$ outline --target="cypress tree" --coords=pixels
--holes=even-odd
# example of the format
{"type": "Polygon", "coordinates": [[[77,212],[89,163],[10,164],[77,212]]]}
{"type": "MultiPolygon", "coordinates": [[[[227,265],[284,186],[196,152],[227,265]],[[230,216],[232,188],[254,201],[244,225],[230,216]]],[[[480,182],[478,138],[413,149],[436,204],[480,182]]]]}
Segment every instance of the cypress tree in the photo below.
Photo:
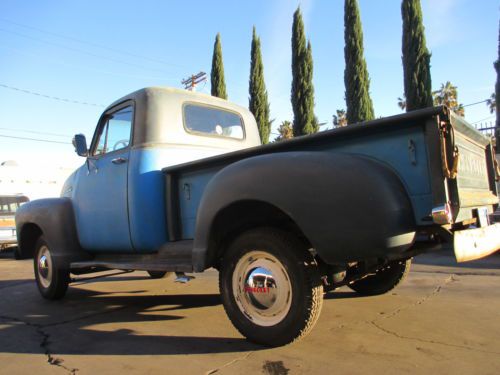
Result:
{"type": "Polygon", "coordinates": [[[211,95],[214,96],[225,99],[227,99],[226,86],[224,76],[224,69],[222,55],[222,50],[220,37],[220,33],[217,33],[216,39],[214,45],[211,74],[211,95]]]}
{"type": "Polygon", "coordinates": [[[269,110],[268,96],[264,79],[264,70],[261,53],[260,38],[257,36],[255,27],[254,25],[251,48],[251,61],[249,85],[249,108],[256,120],[258,127],[261,140],[263,144],[267,144],[269,140],[270,129],[269,110]]]}
{"type": "Polygon", "coordinates": [[[306,134],[310,134],[315,133],[319,131],[319,122],[314,112],[314,87],[312,82],[313,76],[313,65],[312,48],[310,40],[308,40],[306,58],[306,65],[308,68],[308,73],[306,77],[308,83],[307,88],[306,94],[308,101],[307,100],[309,110],[312,115],[312,120],[304,129],[306,134]]]}
{"type": "Polygon", "coordinates": [[[430,65],[430,59],[431,55],[427,49],[426,45],[420,0],[403,0],[401,6],[403,25],[402,48],[402,55],[404,75],[404,88],[406,99],[406,110],[409,111],[432,106],[433,104],[430,65]]]}
{"type": "Polygon", "coordinates": [[[312,48],[310,42],[306,43],[303,20],[299,7],[294,14],[292,30],[292,77],[291,100],[294,115],[293,126],[293,130],[294,136],[300,136],[317,132],[318,126],[314,114],[314,89],[312,81],[313,73],[312,48]]]}
{"type": "Polygon", "coordinates": [[[363,39],[363,35],[357,0],[345,0],[344,15],[344,29],[345,45],[344,52],[346,65],[344,75],[346,104],[347,110],[346,115],[348,124],[374,119],[374,111],[372,101],[370,97],[369,90],[370,81],[366,63],[364,58],[363,39]]]}

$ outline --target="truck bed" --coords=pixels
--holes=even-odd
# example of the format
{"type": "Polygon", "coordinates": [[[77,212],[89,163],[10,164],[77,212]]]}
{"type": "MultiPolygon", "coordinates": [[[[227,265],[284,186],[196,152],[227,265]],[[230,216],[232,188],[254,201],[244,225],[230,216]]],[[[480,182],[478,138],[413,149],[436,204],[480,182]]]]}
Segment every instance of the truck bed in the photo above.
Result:
{"type": "Polygon", "coordinates": [[[369,157],[389,167],[400,179],[404,185],[412,204],[415,221],[419,227],[433,225],[431,214],[433,208],[449,202],[453,208],[455,223],[474,220],[476,207],[486,207],[491,214],[498,203],[493,162],[493,152],[490,140],[445,107],[435,107],[352,125],[280,142],[238,151],[174,166],[163,169],[166,183],[167,221],[170,240],[193,239],[196,222],[196,215],[203,191],[214,175],[226,166],[241,160],[265,154],[302,151],[340,153],[369,157]],[[458,175],[445,177],[444,152],[447,156],[447,167],[452,169],[453,151],[455,145],[458,149],[458,175]],[[450,124],[452,129],[443,145],[440,130],[442,124],[450,124]]]}

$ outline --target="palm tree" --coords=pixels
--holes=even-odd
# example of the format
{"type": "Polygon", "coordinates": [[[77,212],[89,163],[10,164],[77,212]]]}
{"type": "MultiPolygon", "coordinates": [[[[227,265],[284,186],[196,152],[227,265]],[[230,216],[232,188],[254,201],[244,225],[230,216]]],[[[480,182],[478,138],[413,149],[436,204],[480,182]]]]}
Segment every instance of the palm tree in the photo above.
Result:
{"type": "Polygon", "coordinates": [[[489,108],[490,113],[492,114],[496,112],[496,93],[492,93],[489,99],[486,100],[486,103],[489,108]]]}
{"type": "Polygon", "coordinates": [[[434,105],[444,105],[455,111],[458,115],[464,116],[464,108],[462,104],[459,104],[457,99],[458,95],[457,91],[457,87],[453,85],[449,80],[445,84],[441,84],[441,89],[437,90],[432,93],[433,97],[434,105]]]}
{"type": "Polygon", "coordinates": [[[281,125],[280,125],[278,129],[279,135],[276,139],[276,141],[280,141],[290,139],[294,138],[293,137],[293,126],[291,122],[289,121],[283,121],[281,125]]]}
{"type": "Polygon", "coordinates": [[[406,98],[404,94],[403,93],[402,97],[398,97],[398,106],[399,106],[401,110],[405,110],[406,108],[406,98]]]}
{"type": "Polygon", "coordinates": [[[348,124],[347,122],[346,111],[343,109],[339,109],[341,110],[336,110],[336,115],[333,115],[333,123],[334,127],[342,127],[347,125],[348,124]]]}

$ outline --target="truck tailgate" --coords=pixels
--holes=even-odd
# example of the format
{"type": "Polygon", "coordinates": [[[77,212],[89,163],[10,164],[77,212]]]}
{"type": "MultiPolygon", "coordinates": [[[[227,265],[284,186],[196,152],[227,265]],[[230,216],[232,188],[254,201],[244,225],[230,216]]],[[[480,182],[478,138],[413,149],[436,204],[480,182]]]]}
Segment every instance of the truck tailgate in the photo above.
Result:
{"type": "Polygon", "coordinates": [[[443,157],[443,170],[448,165],[449,169],[453,169],[453,159],[458,158],[455,177],[448,178],[450,198],[457,211],[455,222],[461,222],[473,218],[477,218],[477,209],[483,207],[487,209],[489,214],[493,213],[494,209],[498,203],[498,199],[495,180],[499,176],[496,176],[494,161],[494,151],[490,139],[471,127],[460,117],[450,112],[451,133],[446,146],[448,157],[443,157]]]}

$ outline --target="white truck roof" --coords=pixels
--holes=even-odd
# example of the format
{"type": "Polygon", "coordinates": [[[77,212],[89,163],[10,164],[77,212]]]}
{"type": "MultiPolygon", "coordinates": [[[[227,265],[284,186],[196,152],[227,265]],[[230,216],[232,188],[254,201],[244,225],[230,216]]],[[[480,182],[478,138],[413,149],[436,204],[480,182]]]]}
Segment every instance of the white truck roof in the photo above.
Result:
{"type": "Polygon", "coordinates": [[[190,145],[224,149],[229,151],[257,146],[261,143],[255,119],[248,109],[223,99],[200,93],[165,87],[148,87],[134,92],[116,101],[108,107],[104,113],[111,111],[115,107],[125,102],[129,101],[134,103],[135,111],[134,122],[140,126],[134,126],[133,148],[153,146],[160,144],[190,145]],[[185,126],[184,109],[187,104],[192,104],[225,110],[238,114],[244,125],[244,133],[242,139],[202,135],[189,132],[185,126]]]}

